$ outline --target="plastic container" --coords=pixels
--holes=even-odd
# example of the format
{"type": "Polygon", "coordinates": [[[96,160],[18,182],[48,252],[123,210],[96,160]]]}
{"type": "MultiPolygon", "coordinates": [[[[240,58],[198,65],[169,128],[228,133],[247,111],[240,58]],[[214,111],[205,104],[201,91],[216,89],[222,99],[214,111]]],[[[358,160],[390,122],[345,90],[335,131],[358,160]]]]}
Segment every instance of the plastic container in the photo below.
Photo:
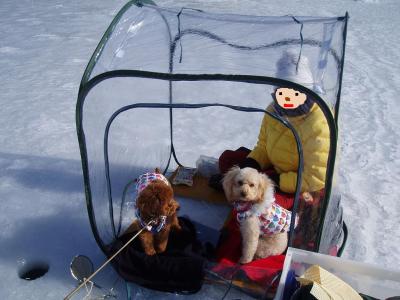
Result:
{"type": "Polygon", "coordinates": [[[326,270],[332,273],[350,285],[355,290],[359,293],[381,299],[386,299],[390,297],[400,296],[400,272],[386,269],[370,264],[348,260],[342,258],[316,253],[293,248],[289,248],[287,252],[282,273],[277,291],[274,300],[280,300],[284,299],[284,293],[285,289],[289,289],[289,286],[285,287],[286,283],[290,280],[289,274],[295,273],[296,276],[301,276],[308,267],[315,264],[320,266],[326,270]]]}
{"type": "Polygon", "coordinates": [[[216,158],[203,155],[200,155],[196,162],[196,166],[198,173],[199,173],[204,177],[208,178],[215,174],[219,174],[219,166],[218,159],[216,158]]]}

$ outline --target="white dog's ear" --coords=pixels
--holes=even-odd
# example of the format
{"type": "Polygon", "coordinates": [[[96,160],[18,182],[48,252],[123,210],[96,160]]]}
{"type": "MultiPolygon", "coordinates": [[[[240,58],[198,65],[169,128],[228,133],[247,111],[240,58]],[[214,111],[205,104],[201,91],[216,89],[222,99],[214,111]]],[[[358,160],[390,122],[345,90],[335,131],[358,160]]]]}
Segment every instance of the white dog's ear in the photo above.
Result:
{"type": "Polygon", "coordinates": [[[222,182],[223,187],[225,194],[226,197],[228,201],[233,201],[233,189],[234,181],[235,177],[239,174],[240,170],[241,169],[237,166],[233,166],[224,176],[222,182]]]}
{"type": "Polygon", "coordinates": [[[274,184],[272,181],[266,174],[260,173],[259,179],[260,179],[259,183],[258,196],[257,198],[264,203],[269,206],[270,205],[275,201],[274,194],[274,184]]]}

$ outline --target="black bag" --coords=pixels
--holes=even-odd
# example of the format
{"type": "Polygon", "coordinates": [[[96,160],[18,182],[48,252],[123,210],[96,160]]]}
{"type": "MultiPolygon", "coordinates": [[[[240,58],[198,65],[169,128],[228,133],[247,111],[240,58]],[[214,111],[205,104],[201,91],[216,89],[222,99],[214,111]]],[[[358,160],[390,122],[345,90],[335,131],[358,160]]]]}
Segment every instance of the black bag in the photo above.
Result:
{"type": "MultiPolygon", "coordinates": [[[[127,281],[135,283],[146,288],[167,292],[182,293],[195,293],[201,289],[204,277],[204,272],[206,260],[202,257],[184,249],[189,249],[198,244],[195,227],[188,219],[180,217],[179,222],[182,228],[181,232],[177,232],[171,231],[166,251],[163,253],[152,256],[146,255],[142,249],[139,239],[136,239],[115,258],[113,262],[113,266],[120,276],[127,281]]],[[[110,256],[118,250],[136,233],[131,233],[121,237],[111,246],[110,256]]]]}

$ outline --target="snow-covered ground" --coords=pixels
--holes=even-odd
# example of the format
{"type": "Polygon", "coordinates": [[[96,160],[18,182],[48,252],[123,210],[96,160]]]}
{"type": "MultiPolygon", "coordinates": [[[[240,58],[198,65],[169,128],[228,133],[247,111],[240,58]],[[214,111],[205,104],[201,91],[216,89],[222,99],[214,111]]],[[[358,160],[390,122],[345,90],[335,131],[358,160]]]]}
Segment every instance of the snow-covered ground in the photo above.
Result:
{"type": "MultiPolygon", "coordinates": [[[[125,1],[87,1],[1,0],[0,8],[0,150],[0,299],[61,299],[76,285],[69,274],[69,263],[75,254],[86,254],[92,258],[97,267],[104,259],[93,238],[89,225],[84,197],[79,150],[75,129],[75,104],[80,80],[87,62],[106,28],[125,1]],[[51,268],[43,278],[33,281],[24,281],[17,276],[21,267],[32,262],[46,262],[51,268]]],[[[218,12],[264,15],[343,15],[347,10],[351,17],[348,31],[340,126],[341,148],[340,185],[343,192],[345,217],[350,233],[344,257],[393,269],[400,269],[400,231],[397,226],[400,215],[400,202],[397,198],[400,194],[400,130],[400,106],[398,98],[400,94],[400,53],[398,49],[400,42],[400,2],[396,0],[321,0],[299,1],[213,0],[196,1],[182,0],[155,1],[162,6],[183,6],[218,12]]],[[[116,280],[111,270],[100,276],[103,282],[116,280]]]]}

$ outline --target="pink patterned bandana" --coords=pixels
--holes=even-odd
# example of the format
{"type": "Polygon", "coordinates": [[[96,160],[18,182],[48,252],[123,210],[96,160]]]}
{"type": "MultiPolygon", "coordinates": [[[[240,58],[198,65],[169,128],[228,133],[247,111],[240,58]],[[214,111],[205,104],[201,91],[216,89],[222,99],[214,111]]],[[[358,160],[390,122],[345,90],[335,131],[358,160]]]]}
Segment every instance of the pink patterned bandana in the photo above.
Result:
{"type": "MultiPolygon", "coordinates": [[[[289,231],[290,227],[292,213],[288,210],[275,203],[273,203],[271,207],[267,209],[258,215],[260,222],[260,229],[262,235],[272,235],[289,231]]],[[[237,212],[237,219],[239,223],[251,215],[250,208],[251,210],[251,206],[246,205],[245,209],[239,205],[237,212]]],[[[298,218],[296,216],[295,228],[298,222],[298,218]]]]}
{"type": "Polygon", "coordinates": [[[136,189],[138,195],[152,182],[156,180],[160,180],[164,182],[165,184],[170,185],[169,181],[167,179],[163,174],[155,173],[146,173],[142,175],[137,179],[136,189]]]}

